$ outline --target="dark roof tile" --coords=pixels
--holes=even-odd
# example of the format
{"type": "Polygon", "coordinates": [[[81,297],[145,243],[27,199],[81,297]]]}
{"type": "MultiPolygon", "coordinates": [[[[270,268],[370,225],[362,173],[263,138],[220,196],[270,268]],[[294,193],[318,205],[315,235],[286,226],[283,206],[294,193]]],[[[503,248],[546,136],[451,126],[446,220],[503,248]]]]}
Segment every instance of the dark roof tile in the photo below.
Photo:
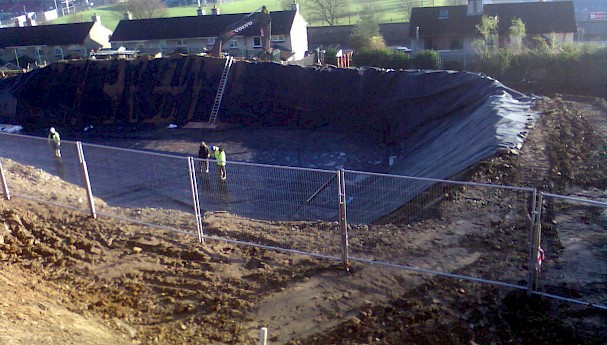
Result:
{"type": "MultiPolygon", "coordinates": [[[[527,35],[555,32],[577,32],[577,27],[575,22],[573,1],[556,1],[554,2],[534,2],[489,4],[483,5],[484,15],[499,17],[499,33],[506,33],[513,18],[519,18],[525,23],[527,35]]],[[[445,35],[473,35],[477,32],[476,25],[480,23],[480,15],[467,15],[467,6],[445,6],[441,7],[434,7],[412,8],[410,32],[411,38],[416,36],[416,27],[420,28],[420,36],[445,35]],[[439,14],[441,10],[448,13],[447,17],[440,19],[439,14]]]]}
{"type": "Polygon", "coordinates": [[[13,47],[36,46],[44,45],[51,46],[60,45],[83,44],[94,24],[93,22],[84,22],[78,23],[50,25],[4,28],[0,29],[0,48],[13,47]]]}
{"type": "MultiPolygon", "coordinates": [[[[144,40],[158,40],[190,38],[217,37],[229,26],[241,20],[246,14],[224,14],[220,15],[209,15],[163,18],[142,19],[134,20],[121,20],[115,30],[110,40],[112,42],[144,40]]],[[[271,29],[273,35],[289,35],[291,30],[296,11],[278,11],[274,12],[270,12],[271,20],[271,29]]],[[[254,36],[259,35],[260,28],[254,25],[243,31],[243,36],[254,36]]]]}

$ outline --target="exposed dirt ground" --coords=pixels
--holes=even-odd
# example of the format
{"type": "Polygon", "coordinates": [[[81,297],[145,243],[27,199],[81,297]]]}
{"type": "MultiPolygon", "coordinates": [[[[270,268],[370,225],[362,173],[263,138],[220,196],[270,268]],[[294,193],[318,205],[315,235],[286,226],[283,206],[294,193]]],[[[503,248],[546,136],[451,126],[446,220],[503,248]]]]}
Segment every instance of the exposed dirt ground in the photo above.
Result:
{"type": "MultiPolygon", "coordinates": [[[[4,291],[0,306],[0,344],[255,344],[261,327],[269,327],[269,344],[604,344],[607,339],[607,312],[580,305],[544,298],[528,297],[524,291],[353,262],[349,273],[337,262],[215,241],[198,242],[197,237],[101,217],[95,220],[82,213],[14,198],[10,201],[0,200],[0,289],[4,291]]],[[[528,223],[526,201],[509,194],[463,188],[447,191],[447,198],[433,206],[435,217],[420,219],[399,213],[386,218],[385,223],[364,227],[352,226],[352,248],[358,252],[389,252],[416,267],[428,267],[459,274],[471,274],[516,283],[526,269],[526,247],[528,223]]],[[[536,187],[548,192],[606,198],[607,160],[605,149],[607,130],[607,102],[599,99],[557,97],[538,100],[537,111],[542,114],[520,151],[486,160],[470,171],[466,179],[477,182],[536,187]]],[[[598,216],[578,220],[579,226],[600,225],[583,249],[585,261],[570,265],[560,262],[562,276],[575,275],[576,286],[557,284],[546,287],[551,293],[580,299],[588,289],[603,305],[607,304],[607,236],[598,216]],[[579,266],[596,267],[593,277],[580,273],[579,266]]],[[[313,246],[322,246],[322,234],[335,228],[335,224],[308,222],[289,223],[256,221],[218,213],[206,215],[205,224],[210,234],[237,229],[252,236],[288,236],[293,240],[313,246]]],[[[16,189],[31,186],[58,201],[77,198],[77,189],[39,170],[2,161],[12,181],[20,181],[16,189]]],[[[546,218],[543,247],[550,253],[545,265],[553,265],[568,248],[557,220],[546,218]]],[[[178,223],[187,215],[172,211],[141,210],[178,223]]],[[[99,208],[109,207],[99,200],[99,208]]]]}

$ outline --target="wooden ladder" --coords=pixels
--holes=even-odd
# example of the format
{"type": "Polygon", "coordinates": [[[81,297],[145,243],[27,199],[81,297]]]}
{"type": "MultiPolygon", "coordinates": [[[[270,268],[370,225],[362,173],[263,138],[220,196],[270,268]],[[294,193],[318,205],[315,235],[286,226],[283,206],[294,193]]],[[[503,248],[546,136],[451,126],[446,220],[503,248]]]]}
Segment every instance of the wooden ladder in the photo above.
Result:
{"type": "Polygon", "coordinates": [[[229,73],[231,67],[233,62],[233,57],[228,55],[223,71],[218,89],[215,99],[211,114],[209,118],[208,125],[214,126],[217,118],[223,95],[226,86],[229,73]]]}

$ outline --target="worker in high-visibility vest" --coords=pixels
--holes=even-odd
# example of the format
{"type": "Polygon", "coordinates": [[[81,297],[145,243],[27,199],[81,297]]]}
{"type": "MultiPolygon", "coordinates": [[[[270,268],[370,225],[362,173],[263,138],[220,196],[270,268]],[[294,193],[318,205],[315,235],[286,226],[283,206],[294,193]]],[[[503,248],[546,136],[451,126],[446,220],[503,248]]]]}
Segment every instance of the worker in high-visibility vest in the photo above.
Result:
{"type": "Polygon", "coordinates": [[[48,138],[49,142],[51,142],[54,148],[55,156],[58,158],[62,157],[61,156],[60,146],[61,142],[60,136],[59,134],[54,127],[51,127],[49,131],[48,138]]]}
{"type": "Polygon", "coordinates": [[[220,176],[223,181],[227,178],[226,169],[226,155],[223,149],[217,146],[213,146],[213,155],[216,160],[216,162],[220,172],[220,176]]]}

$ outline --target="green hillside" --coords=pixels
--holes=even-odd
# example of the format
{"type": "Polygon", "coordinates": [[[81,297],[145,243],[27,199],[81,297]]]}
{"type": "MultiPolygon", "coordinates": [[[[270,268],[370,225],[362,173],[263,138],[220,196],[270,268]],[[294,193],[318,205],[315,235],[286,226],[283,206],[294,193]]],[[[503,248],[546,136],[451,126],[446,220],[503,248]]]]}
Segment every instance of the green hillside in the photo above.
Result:
{"type": "MultiPolygon", "coordinates": [[[[410,3],[413,7],[430,6],[439,6],[447,3],[451,4],[455,0],[373,0],[372,5],[377,17],[380,22],[403,22],[408,20],[403,4],[410,3]]],[[[96,7],[86,11],[62,17],[49,23],[56,24],[91,21],[92,13],[97,13],[101,18],[102,24],[111,30],[115,29],[118,23],[123,17],[123,10],[121,6],[115,4],[96,7]]],[[[266,2],[258,0],[239,0],[237,1],[227,2],[217,6],[221,13],[249,13],[258,9],[264,3],[270,11],[277,11],[283,9],[281,3],[276,0],[266,2]]],[[[350,0],[349,10],[345,16],[338,19],[337,25],[356,24],[357,20],[357,15],[369,1],[367,0],[350,0]]],[[[197,14],[197,4],[192,6],[174,7],[167,8],[167,17],[188,16],[193,16],[197,14]]],[[[318,19],[313,16],[309,6],[303,1],[300,7],[302,13],[307,20],[310,26],[321,26],[327,24],[318,19]]],[[[212,6],[202,7],[206,14],[210,14],[212,6]]]]}

